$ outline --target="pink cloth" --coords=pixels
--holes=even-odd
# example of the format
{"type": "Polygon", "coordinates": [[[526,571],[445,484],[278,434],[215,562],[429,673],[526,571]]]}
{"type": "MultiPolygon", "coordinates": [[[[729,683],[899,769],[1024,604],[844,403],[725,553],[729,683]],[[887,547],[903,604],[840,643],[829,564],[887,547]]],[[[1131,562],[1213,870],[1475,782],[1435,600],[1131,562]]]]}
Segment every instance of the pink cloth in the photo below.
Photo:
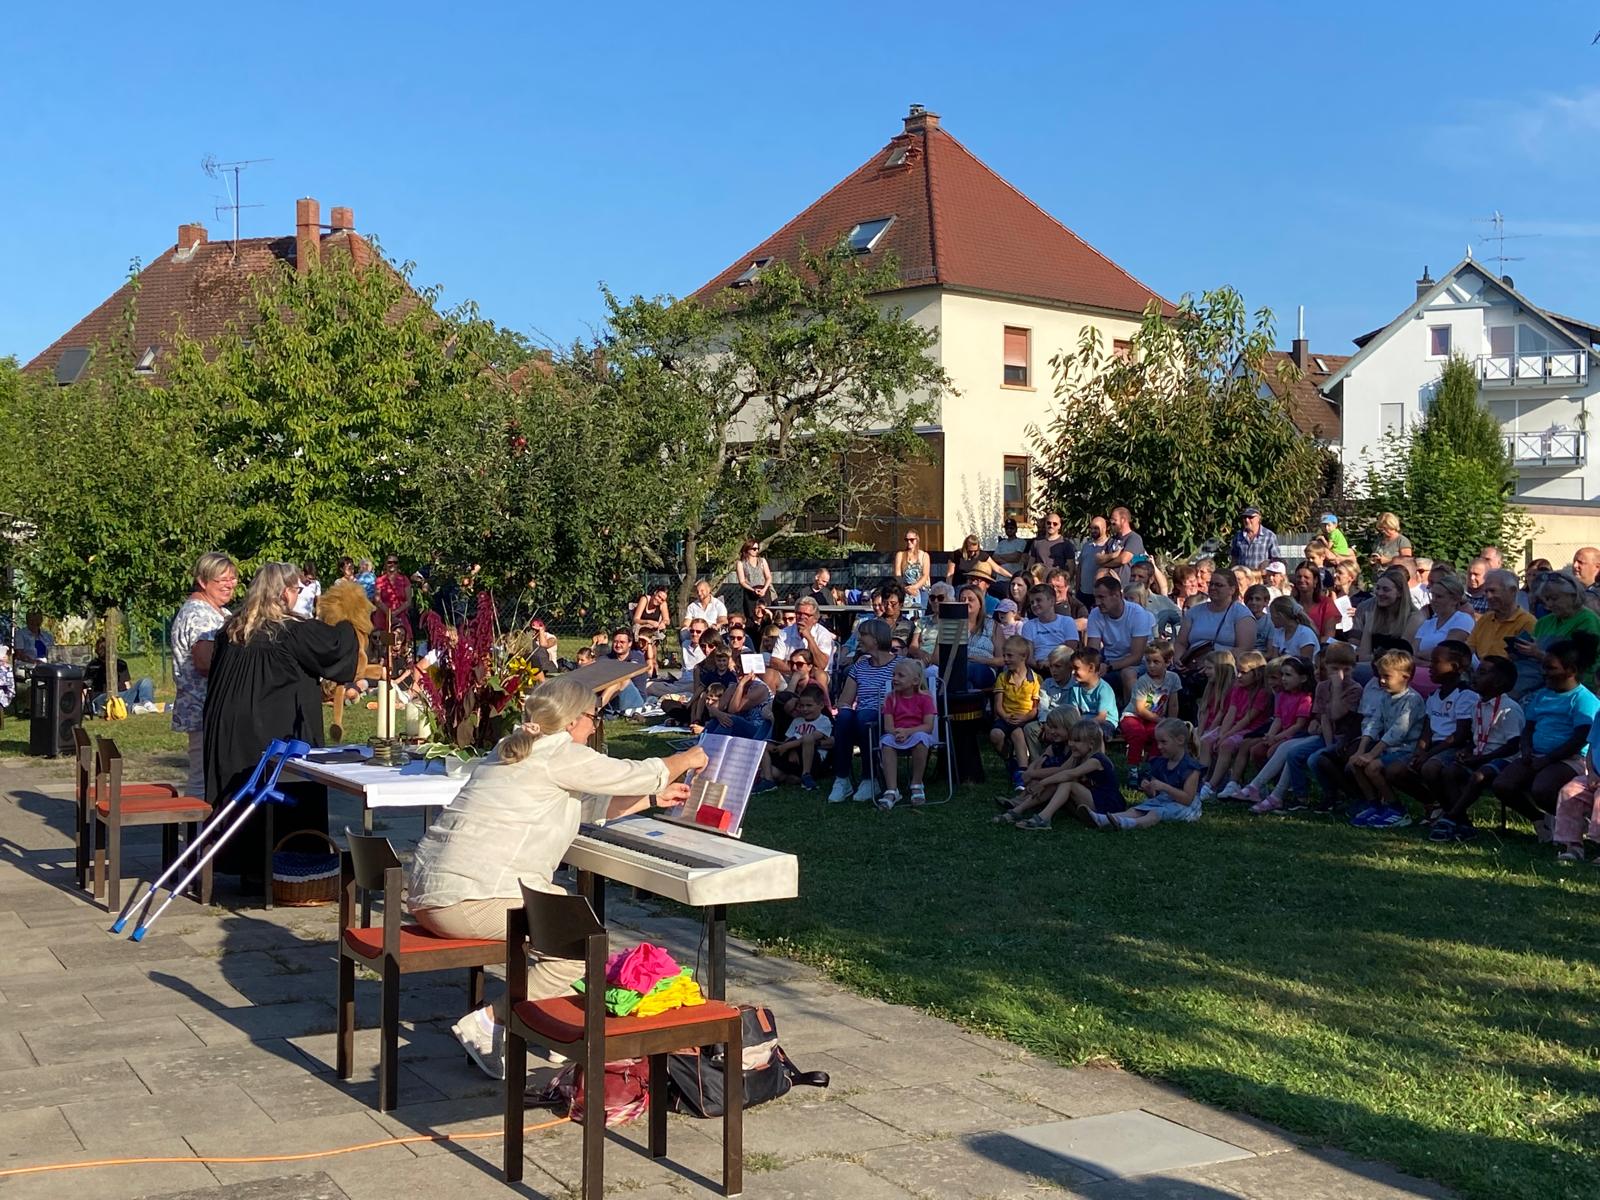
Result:
{"type": "Polygon", "coordinates": [[[932,696],[924,692],[901,694],[892,692],[883,702],[882,713],[889,717],[890,728],[897,732],[916,729],[923,724],[927,717],[937,715],[932,696]]]}
{"type": "Polygon", "coordinates": [[[681,969],[668,952],[650,943],[642,943],[631,950],[614,954],[608,959],[606,977],[608,984],[625,988],[644,995],[663,979],[678,975],[681,969]]]}
{"type": "Polygon", "coordinates": [[[1554,842],[1564,845],[1580,845],[1584,839],[1600,842],[1600,778],[1592,775],[1580,775],[1561,789],[1556,807],[1553,835],[1554,842]]]}
{"type": "Polygon", "coordinates": [[[1313,701],[1312,693],[1306,692],[1298,693],[1280,692],[1274,703],[1274,715],[1282,730],[1286,730],[1302,720],[1308,720],[1311,714],[1313,701]]]}

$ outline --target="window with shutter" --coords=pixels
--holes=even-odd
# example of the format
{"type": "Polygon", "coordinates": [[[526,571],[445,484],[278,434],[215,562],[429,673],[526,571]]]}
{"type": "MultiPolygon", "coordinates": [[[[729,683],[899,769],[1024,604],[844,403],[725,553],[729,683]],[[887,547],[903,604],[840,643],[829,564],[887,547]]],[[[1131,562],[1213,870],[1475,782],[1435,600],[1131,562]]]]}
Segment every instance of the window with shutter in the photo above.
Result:
{"type": "Polygon", "coordinates": [[[1030,386],[1030,331],[1022,328],[1004,327],[1004,369],[1003,382],[1010,386],[1030,386]]]}

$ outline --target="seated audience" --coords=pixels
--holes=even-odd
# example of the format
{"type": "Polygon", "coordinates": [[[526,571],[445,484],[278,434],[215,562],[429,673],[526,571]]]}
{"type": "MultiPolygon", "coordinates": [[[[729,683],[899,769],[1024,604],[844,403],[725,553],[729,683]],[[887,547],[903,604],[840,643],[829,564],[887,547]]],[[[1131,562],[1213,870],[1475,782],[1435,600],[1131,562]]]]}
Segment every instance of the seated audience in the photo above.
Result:
{"type": "Polygon", "coordinates": [[[1177,675],[1171,669],[1173,651],[1171,642],[1158,638],[1148,644],[1144,657],[1144,672],[1135,678],[1118,727],[1127,746],[1127,760],[1130,767],[1139,767],[1153,746],[1157,726],[1179,707],[1180,684],[1177,675]]]}
{"type": "Polygon", "coordinates": [[[1297,600],[1291,596],[1281,596],[1272,600],[1268,608],[1269,644],[1271,654],[1275,657],[1287,655],[1312,661],[1320,647],[1320,639],[1315,625],[1310,616],[1297,600]]]}
{"type": "Polygon", "coordinates": [[[1072,657],[1073,682],[1067,692],[1065,703],[1076,711],[1082,720],[1093,721],[1100,727],[1104,737],[1115,736],[1119,709],[1114,691],[1104,677],[1106,666],[1103,654],[1096,647],[1079,649],[1072,657]]]}
{"type": "Polygon", "coordinates": [[[1155,747],[1158,752],[1140,774],[1137,788],[1146,798],[1126,812],[1108,815],[1106,828],[1131,829],[1146,828],[1164,821],[1193,822],[1200,818],[1203,807],[1198,795],[1203,769],[1194,755],[1195,743],[1194,727],[1188,722],[1177,718],[1164,718],[1155,728],[1155,747]]]}
{"type": "Polygon", "coordinates": [[[1410,686],[1414,670],[1414,656],[1403,650],[1383,651],[1374,664],[1374,677],[1379,689],[1372,713],[1363,722],[1361,740],[1345,767],[1365,801],[1351,818],[1352,825],[1368,828],[1399,828],[1412,823],[1390,784],[1387,768],[1408,760],[1416,749],[1426,725],[1424,699],[1410,686]]]}
{"type": "MultiPolygon", "coordinates": [[[[1061,808],[1070,806],[1072,815],[1083,823],[1095,828],[1108,828],[1112,815],[1124,812],[1127,808],[1114,763],[1105,753],[1104,736],[1100,725],[1091,719],[1074,723],[1067,740],[1071,754],[1061,772],[1061,781],[1037,814],[1015,820],[1015,828],[1035,831],[1051,829],[1052,818],[1061,808]]],[[[1025,801],[1013,810],[1019,814],[1027,805],[1025,801]]]]}
{"type": "MultiPolygon", "coordinates": [[[[116,692],[131,714],[142,714],[160,711],[160,706],[154,702],[155,685],[152,677],[144,676],[133,682],[126,660],[119,656],[116,661],[116,692]]],[[[94,657],[85,670],[85,686],[90,696],[90,711],[97,716],[104,714],[109,691],[106,680],[106,641],[102,636],[95,644],[94,657]]]]}
{"type": "Polygon", "coordinates": [[[855,632],[861,654],[849,667],[837,699],[832,759],[835,779],[829,798],[830,802],[842,802],[851,798],[851,776],[854,752],[859,746],[862,756],[862,778],[853,796],[857,801],[875,801],[879,788],[874,780],[870,738],[881,722],[881,708],[892,682],[894,666],[899,656],[893,650],[893,631],[887,621],[875,618],[862,623],[855,632]]]}
{"type": "Polygon", "coordinates": [[[1012,572],[991,553],[982,549],[979,537],[975,534],[970,534],[964,539],[960,549],[949,554],[944,578],[955,588],[959,588],[965,584],[980,564],[987,568],[985,574],[987,578],[1009,578],[1012,572]]]}
{"type": "Polygon", "coordinates": [[[668,599],[668,587],[664,584],[654,584],[635,603],[632,615],[632,628],[635,644],[643,650],[651,679],[658,675],[658,644],[665,638],[667,630],[673,627],[671,609],[668,599]]]}
{"type": "Polygon", "coordinates": [[[697,619],[704,621],[708,627],[720,629],[727,625],[729,616],[726,606],[720,597],[714,595],[709,581],[702,579],[696,581],[694,598],[686,605],[683,618],[683,624],[686,628],[697,619]]]}
{"type": "Polygon", "coordinates": [[[1495,777],[1492,787],[1503,803],[1531,820],[1543,841],[1552,837],[1553,816],[1560,791],[1585,769],[1584,754],[1591,727],[1600,708],[1600,699],[1580,682],[1583,676],[1593,670],[1598,642],[1594,634],[1584,631],[1555,643],[1544,654],[1544,686],[1521,700],[1525,723],[1518,753],[1495,777]]]}
{"type": "Polygon", "coordinates": [[[816,789],[814,777],[820,751],[828,751],[833,745],[831,718],[827,715],[827,697],[822,688],[813,683],[801,685],[794,696],[794,713],[782,738],[769,746],[763,766],[764,778],[776,784],[790,784],[798,782],[804,790],[816,789]]]}
{"type": "MultiPolygon", "coordinates": [[[[1003,646],[1004,669],[999,673],[994,686],[993,727],[991,731],[991,741],[997,753],[1008,762],[1014,790],[1022,790],[1024,770],[1030,761],[1025,728],[1039,718],[1041,683],[1031,663],[1037,661],[1032,645],[1026,637],[1008,637],[1003,646]]],[[[1038,589],[1044,598],[1042,603],[1048,603],[1048,589],[1038,589]]]]}
{"type": "Polygon", "coordinates": [[[1067,706],[1054,708],[1040,723],[1039,747],[1022,774],[1023,787],[1020,796],[1007,796],[996,800],[1002,812],[992,820],[998,824],[1014,823],[1020,814],[1047,803],[1058,785],[1068,780],[1062,773],[1070,756],[1070,734],[1078,719],[1076,712],[1067,706]]]}
{"type": "Polygon", "coordinates": [[[937,744],[936,733],[937,710],[921,665],[911,658],[902,658],[895,665],[891,689],[883,704],[880,749],[885,788],[876,801],[878,807],[885,811],[892,809],[899,799],[898,780],[898,755],[909,752],[911,762],[910,803],[915,807],[927,803],[923,781],[929,750],[937,744]]]}
{"type": "Polygon", "coordinates": [[[783,628],[773,653],[774,664],[784,671],[795,653],[804,651],[817,669],[824,675],[831,673],[835,659],[836,637],[820,620],[820,606],[813,596],[806,596],[797,601],[794,610],[794,623],[783,628]]]}
{"type": "MultiPolygon", "coordinates": [[[[625,662],[642,666],[646,664],[645,655],[634,646],[631,629],[620,627],[612,631],[609,650],[600,661],[625,662]]],[[[607,715],[621,715],[641,708],[644,704],[643,696],[633,679],[629,679],[609,702],[604,710],[607,715]]]]}
{"type": "Polygon", "coordinates": [[[1560,790],[1552,829],[1553,839],[1560,848],[1557,858],[1560,863],[1581,863],[1587,859],[1585,841],[1600,843],[1600,714],[1596,715],[1589,731],[1585,773],[1577,776],[1560,790]]]}
{"type": "Polygon", "coordinates": [[[1447,798],[1444,787],[1446,774],[1458,754],[1468,752],[1472,743],[1472,721],[1480,698],[1470,685],[1471,651],[1464,641],[1447,640],[1437,643],[1430,653],[1430,673],[1433,686],[1424,703],[1425,724],[1417,747],[1410,759],[1385,768],[1392,791],[1409,793],[1422,803],[1426,824],[1442,816],[1447,798]]]}
{"type": "Polygon", "coordinates": [[[1030,643],[1033,657],[1031,664],[1036,670],[1042,670],[1050,651],[1060,645],[1070,645],[1075,649],[1080,643],[1079,627],[1072,617],[1058,614],[1056,593],[1048,586],[1036,585],[1028,591],[1029,618],[1023,622],[1022,637],[1030,643]]]}
{"type": "Polygon", "coordinates": [[[1445,766],[1441,788],[1444,795],[1443,810],[1430,829],[1430,840],[1438,842],[1468,841],[1477,833],[1470,819],[1470,809],[1517,752],[1525,722],[1522,708],[1510,695],[1517,682],[1517,669],[1508,657],[1496,654],[1483,657],[1472,677],[1472,687],[1478,698],[1473,710],[1471,743],[1457,752],[1453,761],[1445,766]]]}
{"type": "Polygon", "coordinates": [[[1148,610],[1126,599],[1122,585],[1114,574],[1097,579],[1094,586],[1095,609],[1087,616],[1085,646],[1100,651],[1103,656],[1105,673],[1118,697],[1129,697],[1155,628],[1154,619],[1148,610]]]}

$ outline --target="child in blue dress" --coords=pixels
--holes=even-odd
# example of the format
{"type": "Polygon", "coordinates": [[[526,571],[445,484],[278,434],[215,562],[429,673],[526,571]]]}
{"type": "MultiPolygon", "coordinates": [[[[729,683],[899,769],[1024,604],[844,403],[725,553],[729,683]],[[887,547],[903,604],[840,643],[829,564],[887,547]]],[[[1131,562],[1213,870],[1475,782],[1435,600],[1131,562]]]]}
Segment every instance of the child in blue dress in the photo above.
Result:
{"type": "Polygon", "coordinates": [[[1150,760],[1141,777],[1139,789],[1147,797],[1128,812],[1111,814],[1094,822],[1101,828],[1112,829],[1148,828],[1164,821],[1194,822],[1201,817],[1202,803],[1198,795],[1203,767],[1195,756],[1197,746],[1192,725],[1180,719],[1168,718],[1157,724],[1155,738],[1158,755],[1150,760]]]}
{"type": "Polygon", "coordinates": [[[1115,766],[1105,752],[1103,731],[1097,721],[1086,719],[1075,723],[1069,736],[1071,755],[1049,800],[1038,814],[1016,822],[1016,829],[1048,830],[1055,812],[1070,804],[1074,816],[1087,825],[1099,826],[1098,817],[1123,811],[1127,808],[1115,766]]]}

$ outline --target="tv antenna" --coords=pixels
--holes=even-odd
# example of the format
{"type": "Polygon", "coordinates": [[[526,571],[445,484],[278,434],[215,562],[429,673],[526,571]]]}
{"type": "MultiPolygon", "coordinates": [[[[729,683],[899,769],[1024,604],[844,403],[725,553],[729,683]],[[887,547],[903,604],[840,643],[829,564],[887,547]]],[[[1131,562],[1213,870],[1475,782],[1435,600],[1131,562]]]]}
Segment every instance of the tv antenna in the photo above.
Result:
{"type": "Polygon", "coordinates": [[[228,189],[228,204],[217,204],[214,211],[219,218],[226,212],[231,212],[233,229],[232,252],[236,259],[240,232],[240,209],[263,207],[259,204],[245,204],[241,203],[240,178],[242,171],[252,165],[273,161],[269,159],[243,160],[232,162],[219,162],[214,155],[208,153],[202,158],[201,167],[207,177],[214,180],[221,179],[228,189]]]}
{"type": "Polygon", "coordinates": [[[1540,236],[1536,234],[1506,234],[1505,229],[1505,219],[1502,212],[1495,210],[1490,217],[1479,221],[1491,227],[1486,239],[1496,245],[1496,252],[1488,256],[1489,260],[1496,263],[1498,273],[1503,276],[1506,263],[1523,261],[1523,257],[1505,254],[1505,240],[1516,240],[1540,236]]]}

